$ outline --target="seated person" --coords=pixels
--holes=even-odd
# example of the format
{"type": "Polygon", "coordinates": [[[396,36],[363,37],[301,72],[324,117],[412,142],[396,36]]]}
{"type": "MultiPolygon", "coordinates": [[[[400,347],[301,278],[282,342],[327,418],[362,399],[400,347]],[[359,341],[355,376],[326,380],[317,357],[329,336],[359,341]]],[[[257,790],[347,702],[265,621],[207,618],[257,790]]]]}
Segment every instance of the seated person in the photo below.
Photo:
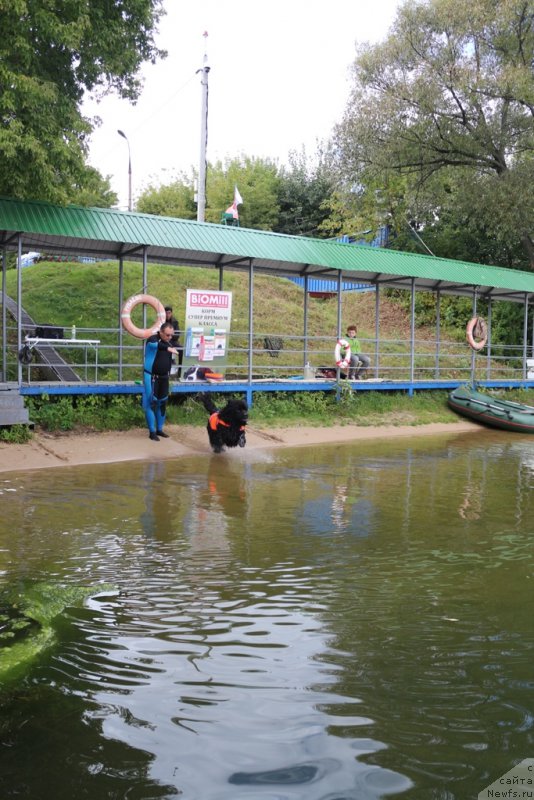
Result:
{"type": "Polygon", "coordinates": [[[361,352],[361,345],[357,335],[357,329],[355,324],[347,326],[346,337],[350,347],[351,355],[348,376],[349,380],[359,380],[370,365],[370,361],[369,357],[361,352]]]}

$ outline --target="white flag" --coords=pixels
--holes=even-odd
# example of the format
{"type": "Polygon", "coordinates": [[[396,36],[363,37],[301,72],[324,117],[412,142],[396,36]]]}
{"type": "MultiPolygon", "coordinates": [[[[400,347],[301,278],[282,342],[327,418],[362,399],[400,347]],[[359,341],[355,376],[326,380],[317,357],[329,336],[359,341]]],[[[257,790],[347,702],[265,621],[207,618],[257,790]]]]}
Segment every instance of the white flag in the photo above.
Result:
{"type": "Polygon", "coordinates": [[[237,186],[235,186],[234,197],[234,203],[236,206],[243,203],[243,200],[238,190],[237,186]]]}

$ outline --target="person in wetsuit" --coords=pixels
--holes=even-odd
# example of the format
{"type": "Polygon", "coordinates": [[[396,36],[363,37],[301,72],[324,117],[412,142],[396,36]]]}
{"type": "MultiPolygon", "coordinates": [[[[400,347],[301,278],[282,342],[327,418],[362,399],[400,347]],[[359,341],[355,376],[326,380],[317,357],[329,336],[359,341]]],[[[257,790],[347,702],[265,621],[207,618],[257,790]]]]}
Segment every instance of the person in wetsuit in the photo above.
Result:
{"type": "Polygon", "coordinates": [[[169,391],[169,377],[172,361],[172,355],[177,354],[177,349],[171,345],[174,329],[172,323],[164,322],[157,333],[146,340],[145,347],[143,378],[143,393],[142,402],[149,433],[149,438],[154,441],[159,441],[160,437],[169,439],[168,434],[163,432],[163,428],[169,391]]]}

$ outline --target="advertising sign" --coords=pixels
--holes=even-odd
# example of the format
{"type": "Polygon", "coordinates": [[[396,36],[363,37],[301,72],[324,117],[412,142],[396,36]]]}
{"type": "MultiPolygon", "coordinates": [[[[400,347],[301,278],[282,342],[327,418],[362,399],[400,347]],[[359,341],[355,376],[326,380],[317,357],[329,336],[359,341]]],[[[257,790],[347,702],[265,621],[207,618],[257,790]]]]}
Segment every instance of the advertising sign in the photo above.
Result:
{"type": "Polygon", "coordinates": [[[224,374],[227,361],[229,339],[231,323],[232,293],[224,291],[187,289],[185,327],[185,343],[183,363],[183,373],[188,366],[196,365],[209,367],[215,372],[224,374]]]}

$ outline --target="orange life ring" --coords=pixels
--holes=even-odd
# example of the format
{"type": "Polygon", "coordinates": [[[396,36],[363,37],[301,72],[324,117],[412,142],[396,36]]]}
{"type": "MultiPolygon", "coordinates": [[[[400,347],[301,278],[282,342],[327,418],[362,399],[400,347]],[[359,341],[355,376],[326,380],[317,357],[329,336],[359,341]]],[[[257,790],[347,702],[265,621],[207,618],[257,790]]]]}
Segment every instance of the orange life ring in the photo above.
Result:
{"type": "Polygon", "coordinates": [[[164,307],[160,301],[153,296],[146,294],[139,294],[130,297],[124,304],[121,313],[121,318],[122,324],[126,331],[137,338],[146,339],[155,334],[159,331],[161,326],[166,319],[166,313],[164,307]],[[157,313],[157,320],[150,328],[142,329],[134,325],[131,319],[131,313],[136,306],[142,304],[146,304],[151,306],[157,313]]]}
{"type": "Polygon", "coordinates": [[[481,317],[474,317],[467,323],[466,334],[467,342],[473,350],[478,351],[484,348],[487,342],[487,326],[485,320],[481,317]]]}
{"type": "Polygon", "coordinates": [[[347,368],[350,364],[351,355],[351,351],[350,346],[348,341],[344,339],[339,339],[337,342],[334,353],[336,365],[341,368],[347,368]],[[344,356],[341,355],[342,348],[344,351],[344,356]]]}

